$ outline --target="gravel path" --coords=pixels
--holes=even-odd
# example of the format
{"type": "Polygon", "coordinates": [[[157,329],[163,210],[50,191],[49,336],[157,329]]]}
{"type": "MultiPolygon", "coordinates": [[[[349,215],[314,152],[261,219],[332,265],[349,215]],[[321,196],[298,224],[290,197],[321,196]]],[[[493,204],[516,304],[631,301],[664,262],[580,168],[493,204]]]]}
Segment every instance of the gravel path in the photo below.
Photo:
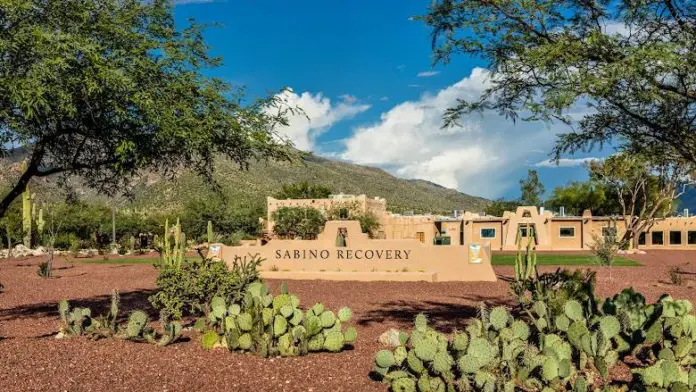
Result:
{"type": "MultiPolygon", "coordinates": [[[[356,349],[338,354],[314,354],[306,357],[263,359],[248,355],[232,354],[224,350],[204,351],[194,333],[188,341],[161,348],[151,345],[113,340],[89,341],[81,338],[57,340],[52,336],[58,329],[57,303],[63,298],[71,299],[73,306],[89,306],[98,313],[107,309],[111,290],[116,287],[121,293],[123,314],[135,308],[143,308],[157,318],[146,299],[154,290],[156,271],[151,265],[112,265],[57,262],[54,279],[44,280],[35,275],[40,258],[0,260],[0,281],[6,288],[0,295],[0,366],[0,390],[5,391],[186,391],[194,390],[273,391],[385,391],[386,387],[369,379],[373,355],[379,348],[377,337],[390,327],[408,327],[417,312],[426,311],[440,330],[447,332],[464,326],[463,319],[475,315],[476,304],[483,300],[490,305],[508,303],[507,285],[503,280],[493,283],[439,283],[290,281],[290,290],[299,296],[305,306],[320,301],[334,309],[347,305],[353,310],[358,333],[356,349]]],[[[598,292],[605,297],[629,285],[642,292],[652,301],[665,291],[676,297],[696,300],[696,260],[686,267],[685,282],[681,287],[669,284],[669,266],[685,264],[696,257],[696,252],[680,251],[653,251],[646,255],[631,256],[645,267],[614,267],[609,278],[609,269],[598,269],[598,292]]],[[[512,267],[494,267],[500,277],[511,276],[512,267]]],[[[280,281],[269,281],[272,291],[277,292],[280,281]]]]}

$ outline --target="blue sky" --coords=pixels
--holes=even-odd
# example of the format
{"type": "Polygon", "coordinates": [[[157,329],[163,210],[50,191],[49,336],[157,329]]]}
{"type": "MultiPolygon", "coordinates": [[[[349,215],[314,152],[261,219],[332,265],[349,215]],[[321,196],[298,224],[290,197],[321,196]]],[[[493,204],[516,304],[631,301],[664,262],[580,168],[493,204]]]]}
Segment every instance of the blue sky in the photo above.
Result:
{"type": "Polygon", "coordinates": [[[585,171],[579,164],[583,158],[607,155],[606,151],[569,157],[562,167],[543,165],[553,143],[555,133],[566,129],[556,124],[530,123],[514,124],[493,114],[478,115],[462,119],[462,128],[441,130],[441,115],[458,97],[473,98],[484,88],[488,79],[480,60],[459,56],[446,66],[432,67],[429,29],[419,22],[410,21],[409,17],[425,13],[430,0],[356,0],[347,2],[260,0],[201,1],[181,0],[175,9],[176,21],[182,25],[192,16],[199,22],[217,22],[222,26],[209,29],[205,36],[214,54],[224,58],[224,65],[211,73],[238,85],[246,86],[250,97],[259,97],[286,87],[293,89],[283,97],[303,108],[311,120],[299,116],[291,119],[291,127],[280,130],[302,148],[327,157],[380,167],[395,175],[406,178],[422,178],[475,195],[491,198],[519,196],[519,181],[529,168],[536,168],[548,190],[572,180],[586,179],[585,171]]]}

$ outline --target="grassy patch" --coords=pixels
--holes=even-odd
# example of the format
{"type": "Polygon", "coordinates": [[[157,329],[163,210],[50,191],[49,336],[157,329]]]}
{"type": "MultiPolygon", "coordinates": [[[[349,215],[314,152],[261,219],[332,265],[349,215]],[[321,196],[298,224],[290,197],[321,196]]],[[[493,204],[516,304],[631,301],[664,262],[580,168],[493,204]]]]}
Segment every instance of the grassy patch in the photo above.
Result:
{"type": "MultiPolygon", "coordinates": [[[[543,254],[537,253],[537,265],[562,266],[588,266],[597,265],[594,255],[577,255],[543,254]]],[[[514,265],[516,255],[512,254],[493,254],[492,259],[492,265],[514,265]]],[[[622,257],[617,257],[614,262],[614,266],[641,266],[641,264],[633,260],[622,257]]]]}
{"type": "Polygon", "coordinates": [[[160,257],[151,257],[133,258],[113,256],[108,258],[75,259],[70,261],[81,261],[87,264],[153,264],[160,261],[160,257]]]}

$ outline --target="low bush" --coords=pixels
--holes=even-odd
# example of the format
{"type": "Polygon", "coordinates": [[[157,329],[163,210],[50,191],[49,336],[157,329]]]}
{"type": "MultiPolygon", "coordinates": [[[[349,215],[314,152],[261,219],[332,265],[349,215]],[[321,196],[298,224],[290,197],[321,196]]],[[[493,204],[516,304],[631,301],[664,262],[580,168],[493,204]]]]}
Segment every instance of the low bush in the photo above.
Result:
{"type": "Polygon", "coordinates": [[[248,285],[259,280],[258,265],[264,260],[256,256],[249,258],[235,258],[230,269],[224,262],[203,259],[186,261],[179,266],[175,264],[166,264],[158,265],[159,273],[156,284],[159,291],[148,298],[154,308],[176,319],[189,315],[197,316],[204,313],[207,305],[214,296],[222,297],[227,302],[239,303],[242,299],[248,285]]]}
{"type": "Polygon", "coordinates": [[[286,284],[281,284],[281,293],[274,297],[265,285],[257,282],[250,285],[241,303],[230,303],[219,297],[213,297],[209,306],[208,316],[197,321],[197,328],[204,331],[201,340],[204,348],[209,349],[220,346],[233,351],[253,352],[262,357],[276,356],[298,356],[320,351],[341,352],[347,344],[351,344],[357,339],[357,331],[351,326],[344,328],[352,317],[352,312],[346,307],[340,309],[335,313],[324,308],[323,304],[318,303],[306,310],[301,310],[299,298],[289,292],[286,284]]]}

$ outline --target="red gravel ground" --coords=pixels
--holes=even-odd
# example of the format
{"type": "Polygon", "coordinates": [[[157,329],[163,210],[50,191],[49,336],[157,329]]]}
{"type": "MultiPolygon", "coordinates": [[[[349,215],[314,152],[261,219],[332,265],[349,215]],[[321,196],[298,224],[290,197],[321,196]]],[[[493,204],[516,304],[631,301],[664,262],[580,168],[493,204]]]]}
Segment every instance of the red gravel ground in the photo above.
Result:
{"type": "MultiPolygon", "coordinates": [[[[71,299],[74,306],[89,306],[98,312],[107,310],[110,290],[116,288],[120,291],[123,313],[142,307],[156,317],[146,298],[153,292],[156,272],[151,265],[107,265],[57,262],[54,278],[46,280],[35,275],[40,258],[0,260],[0,281],[6,288],[0,295],[0,361],[0,391],[191,391],[195,390],[266,391],[385,391],[387,387],[368,378],[375,352],[379,349],[378,336],[390,327],[407,328],[417,312],[427,312],[440,330],[447,332],[464,326],[464,319],[475,314],[475,306],[481,301],[494,305],[508,302],[507,285],[502,279],[495,283],[433,283],[289,281],[291,291],[299,296],[305,305],[320,301],[334,309],[347,304],[354,312],[359,337],[355,349],[338,354],[314,354],[306,357],[263,359],[248,355],[233,354],[224,350],[204,351],[195,333],[190,333],[191,340],[165,347],[114,340],[89,341],[79,338],[57,340],[52,337],[58,329],[57,304],[62,298],[71,299]]],[[[598,290],[600,295],[608,296],[627,286],[633,286],[652,301],[665,291],[676,297],[696,300],[696,261],[687,266],[682,287],[669,284],[669,267],[692,261],[696,252],[654,251],[646,255],[631,256],[646,266],[642,267],[614,267],[610,278],[608,269],[598,269],[598,290]]],[[[500,277],[511,276],[512,267],[494,267],[500,277]]],[[[270,281],[271,290],[277,292],[280,281],[270,281]]]]}

